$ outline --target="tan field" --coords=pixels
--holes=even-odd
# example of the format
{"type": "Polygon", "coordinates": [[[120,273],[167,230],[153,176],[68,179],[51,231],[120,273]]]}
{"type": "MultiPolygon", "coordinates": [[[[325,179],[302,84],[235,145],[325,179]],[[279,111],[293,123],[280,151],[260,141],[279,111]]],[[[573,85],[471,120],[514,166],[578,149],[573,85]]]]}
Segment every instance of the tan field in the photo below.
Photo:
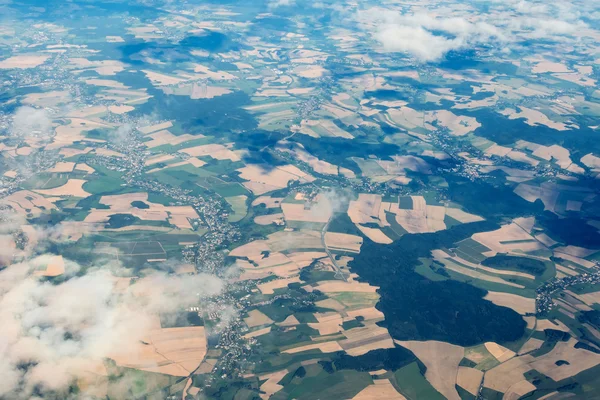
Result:
{"type": "Polygon", "coordinates": [[[260,393],[260,397],[265,400],[269,399],[273,394],[277,392],[284,387],[278,384],[278,383],[282,378],[290,372],[286,369],[281,371],[280,371],[266,375],[260,376],[260,380],[267,380],[260,387],[261,392],[265,393],[260,393]]]}
{"type": "Polygon", "coordinates": [[[354,224],[358,224],[379,223],[380,210],[382,201],[381,195],[360,193],[357,201],[350,201],[348,209],[348,215],[354,224]]]}
{"type": "Polygon", "coordinates": [[[103,140],[86,138],[82,133],[85,131],[101,128],[111,128],[111,126],[103,123],[81,118],[70,118],[70,123],[67,125],[60,125],[55,130],[56,135],[55,135],[53,143],[46,146],[46,150],[52,150],[73,144],[74,142],[81,141],[104,142],[103,140]]]}
{"type": "Polygon", "coordinates": [[[566,65],[560,63],[548,61],[542,61],[537,63],[536,63],[532,69],[532,73],[536,74],[539,73],[564,73],[571,72],[566,65]]]}
{"type": "Polygon", "coordinates": [[[535,300],[533,299],[527,298],[513,294],[508,293],[496,292],[489,292],[484,298],[492,302],[497,305],[505,307],[511,308],[520,314],[533,313],[535,312],[535,300]]]}
{"type": "Polygon", "coordinates": [[[600,364],[600,355],[587,350],[573,348],[577,342],[577,338],[572,338],[566,342],[558,342],[552,351],[534,359],[532,356],[522,356],[529,361],[531,367],[554,380],[559,381],[575,375],[580,372],[600,364]],[[556,362],[559,360],[569,361],[569,365],[556,366],[556,362]]]}
{"type": "Polygon", "coordinates": [[[177,136],[168,131],[169,130],[164,129],[157,132],[152,133],[147,136],[153,139],[143,143],[149,148],[153,148],[167,144],[175,146],[185,142],[197,139],[203,137],[203,135],[193,135],[185,134],[177,136]]]}
{"type": "Polygon", "coordinates": [[[484,219],[480,217],[479,216],[467,213],[459,209],[455,208],[446,208],[446,215],[450,216],[450,217],[455,219],[462,223],[468,223],[481,221],[484,219]]]}
{"type": "Polygon", "coordinates": [[[285,288],[291,283],[295,283],[300,282],[300,277],[293,277],[291,278],[272,280],[268,282],[257,285],[258,289],[264,294],[273,294],[275,289],[285,288]]]}
{"type": "Polygon", "coordinates": [[[380,327],[372,323],[370,323],[363,327],[354,328],[342,332],[347,339],[338,342],[341,347],[351,356],[357,356],[365,354],[372,350],[391,348],[395,347],[394,342],[386,328],[380,327]]]}
{"type": "Polygon", "coordinates": [[[34,68],[45,63],[50,57],[49,55],[25,54],[20,55],[16,55],[0,61],[0,69],[25,69],[34,68]]]}
{"type": "Polygon", "coordinates": [[[223,160],[228,159],[232,161],[240,161],[239,155],[235,152],[224,146],[220,144],[207,144],[181,150],[179,151],[195,157],[202,156],[209,156],[215,159],[219,160],[223,160]]]}
{"type": "Polygon", "coordinates": [[[540,125],[544,125],[550,128],[561,131],[572,129],[563,123],[550,120],[546,115],[541,112],[537,110],[530,109],[525,107],[518,107],[522,110],[518,112],[514,109],[506,109],[501,113],[509,117],[509,119],[513,119],[524,118],[527,124],[533,126],[540,125]]]}
{"type": "Polygon", "coordinates": [[[85,149],[79,149],[64,147],[66,148],[61,148],[60,152],[58,153],[66,158],[81,154],[86,154],[92,151],[94,149],[90,147],[86,147],[85,149]]]}
{"type": "Polygon", "coordinates": [[[17,212],[22,215],[32,214],[34,216],[38,216],[45,211],[56,209],[56,207],[51,200],[55,201],[59,199],[47,199],[37,194],[30,191],[23,190],[14,193],[0,200],[1,204],[7,204],[17,212]]]}
{"type": "MultiPolygon", "coordinates": [[[[307,152],[302,145],[298,144],[292,149],[287,148],[289,147],[279,146],[278,145],[277,149],[290,154],[300,161],[306,163],[316,172],[321,174],[330,175],[338,175],[338,167],[325,161],[319,159],[313,155],[307,152]]],[[[281,144],[285,142],[279,142],[281,144]]]]}
{"type": "Polygon", "coordinates": [[[249,181],[243,184],[257,195],[259,195],[271,190],[262,190],[260,186],[252,186],[247,183],[257,183],[268,187],[279,188],[283,188],[287,187],[288,183],[295,180],[305,183],[311,182],[315,180],[315,178],[303,172],[293,165],[289,165],[277,167],[271,169],[267,169],[255,164],[236,170],[240,172],[240,178],[249,181]]]}
{"type": "Polygon", "coordinates": [[[565,324],[560,321],[556,320],[552,321],[547,319],[538,319],[536,323],[535,329],[538,331],[543,331],[547,329],[551,329],[558,330],[565,332],[570,332],[570,330],[565,324]]]}
{"type": "Polygon", "coordinates": [[[374,307],[369,307],[367,308],[363,308],[355,310],[348,310],[347,313],[348,317],[354,318],[359,316],[363,317],[365,321],[376,320],[383,320],[385,315],[374,307]]]}
{"type": "Polygon", "coordinates": [[[134,110],[135,109],[133,106],[125,105],[110,105],[112,106],[108,106],[108,110],[112,113],[121,115],[134,110]]]}
{"type": "Polygon", "coordinates": [[[289,316],[285,319],[285,320],[279,323],[277,323],[275,324],[284,327],[288,327],[293,326],[301,324],[293,314],[289,316]]]}
{"type": "Polygon", "coordinates": [[[155,72],[147,70],[141,70],[152,83],[154,85],[160,86],[165,85],[172,85],[180,83],[186,80],[181,78],[155,72]]]}
{"type": "Polygon", "coordinates": [[[43,270],[34,271],[34,276],[55,277],[64,274],[65,270],[65,265],[64,260],[62,256],[51,256],[47,261],[46,268],[43,270]]]}
{"type": "Polygon", "coordinates": [[[325,293],[349,292],[370,293],[375,293],[379,287],[372,286],[365,282],[355,282],[333,281],[323,281],[318,283],[317,289],[325,293]]]}
{"type": "Polygon", "coordinates": [[[539,349],[544,342],[544,341],[539,339],[533,338],[531,338],[520,348],[518,354],[521,355],[525,354],[532,351],[539,349]]]}
{"type": "Polygon", "coordinates": [[[425,376],[432,386],[449,400],[461,400],[455,388],[459,367],[458,366],[464,355],[464,348],[444,342],[432,341],[421,342],[417,341],[397,341],[398,344],[410,350],[424,363],[427,368],[425,376]]]}
{"type": "Polygon", "coordinates": [[[36,190],[34,191],[38,193],[47,196],[68,196],[79,197],[84,198],[92,195],[81,188],[88,181],[79,179],[69,179],[66,184],[56,188],[50,189],[36,190]]]}
{"type": "Polygon", "coordinates": [[[165,122],[140,128],[138,128],[139,131],[144,134],[148,134],[154,132],[167,129],[173,126],[172,122],[170,121],[166,121],[168,122],[165,122]]]}
{"type": "Polygon", "coordinates": [[[284,222],[284,214],[282,213],[278,213],[276,214],[271,214],[258,216],[254,218],[254,222],[259,225],[269,225],[274,223],[278,223],[283,224],[284,222]]]}
{"type": "Polygon", "coordinates": [[[337,250],[346,251],[354,253],[359,253],[363,242],[363,238],[359,236],[349,234],[328,232],[325,235],[325,243],[327,247],[331,250],[337,250]]]}
{"type": "Polygon", "coordinates": [[[159,155],[152,157],[148,158],[145,162],[144,165],[149,166],[159,163],[163,163],[167,161],[171,160],[175,158],[176,157],[170,154],[165,154],[163,155],[159,155]]]}
{"type": "Polygon", "coordinates": [[[95,172],[95,169],[86,164],[82,163],[75,165],[75,170],[80,171],[87,172],[85,173],[91,174],[95,172]]]}
{"type": "Polygon", "coordinates": [[[148,171],[148,173],[152,173],[166,169],[171,168],[173,168],[185,165],[191,165],[197,168],[199,168],[207,164],[206,163],[206,162],[194,157],[189,158],[189,159],[178,162],[172,163],[160,168],[154,168],[148,171]]]}
{"type": "Polygon", "coordinates": [[[371,228],[365,227],[361,225],[356,225],[359,230],[366,236],[371,240],[377,243],[384,244],[390,244],[394,241],[384,234],[380,229],[376,228],[371,228]]]}
{"type": "Polygon", "coordinates": [[[512,386],[511,386],[509,390],[504,394],[503,399],[512,400],[516,400],[520,399],[527,394],[535,390],[537,387],[530,382],[526,380],[521,380],[523,381],[518,382],[512,386]]]}
{"type": "Polygon", "coordinates": [[[388,379],[375,379],[373,385],[368,386],[351,399],[355,400],[406,400],[406,398],[397,391],[388,379]]]}
{"type": "Polygon", "coordinates": [[[269,327],[253,331],[244,335],[243,334],[243,338],[247,339],[256,337],[261,336],[270,332],[271,330],[271,326],[267,326],[269,327]]]}
{"type": "Polygon", "coordinates": [[[320,335],[328,335],[336,333],[342,331],[343,317],[339,313],[335,312],[327,312],[325,313],[315,313],[314,315],[318,322],[316,323],[308,323],[309,327],[318,330],[320,335]]]}
{"type": "Polygon", "coordinates": [[[271,325],[274,321],[272,320],[263,313],[258,310],[252,310],[248,313],[248,317],[244,318],[245,323],[251,328],[263,325],[271,325]]]}
{"type": "Polygon", "coordinates": [[[483,378],[483,372],[473,368],[463,367],[459,367],[457,376],[456,380],[456,384],[466,390],[473,395],[478,396],[479,388],[483,378]]]}
{"type": "Polygon", "coordinates": [[[533,239],[531,235],[515,223],[510,223],[512,224],[504,225],[499,229],[495,231],[478,233],[471,235],[473,239],[492,250],[493,251],[485,253],[486,256],[492,256],[498,253],[521,253],[517,250],[524,252],[542,250],[546,248],[541,244],[533,239]],[[505,242],[524,241],[526,240],[531,240],[531,242],[507,243],[505,242]]]}
{"type": "Polygon", "coordinates": [[[279,208],[284,198],[275,198],[268,196],[261,196],[257,198],[252,202],[252,206],[257,206],[264,203],[267,208],[279,208]]]}
{"type": "Polygon", "coordinates": [[[27,104],[36,105],[40,107],[54,107],[58,105],[62,104],[70,100],[70,95],[68,91],[48,91],[50,92],[38,93],[32,93],[28,94],[23,98],[22,103],[27,104]]]}
{"type": "Polygon", "coordinates": [[[437,121],[441,125],[448,128],[453,136],[463,136],[474,131],[482,125],[473,117],[459,116],[456,115],[450,111],[446,110],[439,110],[425,114],[425,122],[430,123],[437,121]]]}
{"type": "Polygon", "coordinates": [[[508,361],[497,366],[486,372],[484,383],[484,387],[486,387],[503,393],[507,392],[515,383],[525,380],[524,373],[530,371],[532,367],[526,362],[525,357],[516,357],[508,361]]]}
{"type": "Polygon", "coordinates": [[[173,328],[155,329],[150,332],[144,342],[140,341],[136,346],[118,354],[114,354],[110,356],[119,366],[140,369],[146,371],[178,376],[188,376],[200,365],[206,354],[207,347],[204,327],[186,327],[184,328],[173,328]]]}
{"type": "Polygon", "coordinates": [[[492,342],[485,342],[485,348],[501,363],[507,361],[516,355],[514,352],[496,343],[492,342]]]}
{"type": "Polygon", "coordinates": [[[164,220],[181,229],[193,229],[188,219],[195,219],[200,217],[192,206],[165,206],[160,204],[148,202],[148,193],[130,193],[130,194],[106,196],[101,196],[100,203],[108,205],[110,209],[92,209],[84,221],[87,223],[98,223],[108,221],[110,215],[120,213],[131,214],[143,220],[148,220],[157,221],[164,220]],[[130,204],[134,201],[141,201],[147,204],[150,208],[144,209],[135,208],[130,204]]]}

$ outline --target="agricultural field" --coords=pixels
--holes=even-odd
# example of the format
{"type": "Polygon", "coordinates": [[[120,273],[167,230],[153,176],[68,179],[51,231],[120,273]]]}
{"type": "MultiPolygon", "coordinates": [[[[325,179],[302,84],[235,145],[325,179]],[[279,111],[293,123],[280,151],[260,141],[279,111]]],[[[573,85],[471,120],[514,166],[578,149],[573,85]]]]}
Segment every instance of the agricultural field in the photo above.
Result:
{"type": "Polygon", "coordinates": [[[0,332],[0,399],[323,399],[593,399],[600,389],[600,127],[599,7],[593,2],[568,0],[559,3],[438,1],[420,2],[187,1],[74,1],[37,4],[7,0],[0,5],[0,316],[6,328],[0,332]]]}

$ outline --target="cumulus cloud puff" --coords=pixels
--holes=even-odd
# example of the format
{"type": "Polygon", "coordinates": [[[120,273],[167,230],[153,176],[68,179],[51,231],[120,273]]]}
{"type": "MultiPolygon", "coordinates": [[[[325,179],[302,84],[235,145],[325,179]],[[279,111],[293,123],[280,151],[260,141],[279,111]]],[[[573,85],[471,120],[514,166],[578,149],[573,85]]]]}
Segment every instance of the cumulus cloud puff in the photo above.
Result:
{"type": "Polygon", "coordinates": [[[31,273],[47,261],[43,256],[20,263],[14,264],[0,271],[0,318],[2,325],[0,338],[0,398],[30,399],[33,394],[62,393],[83,373],[92,370],[102,359],[134,347],[153,326],[157,314],[179,311],[186,307],[199,304],[203,298],[218,294],[222,289],[222,282],[212,275],[176,276],[156,272],[138,280],[125,289],[118,286],[119,280],[110,273],[108,268],[98,268],[82,276],[74,275],[77,271],[76,264],[71,262],[70,275],[60,283],[45,281],[37,278],[31,273]]]}
{"type": "Polygon", "coordinates": [[[449,51],[476,47],[481,45],[494,46],[503,50],[508,46],[532,39],[546,39],[560,41],[588,26],[580,20],[581,13],[568,2],[554,5],[519,0],[492,1],[487,11],[481,12],[476,8],[463,4],[438,2],[411,11],[386,9],[377,7],[360,12],[357,16],[358,23],[379,42],[383,51],[405,53],[420,62],[440,61],[449,51]]]}
{"type": "Polygon", "coordinates": [[[10,132],[12,137],[25,138],[34,138],[45,139],[49,138],[52,132],[52,122],[51,117],[46,109],[39,109],[28,106],[22,106],[16,110],[13,116],[12,124],[10,132]]]}

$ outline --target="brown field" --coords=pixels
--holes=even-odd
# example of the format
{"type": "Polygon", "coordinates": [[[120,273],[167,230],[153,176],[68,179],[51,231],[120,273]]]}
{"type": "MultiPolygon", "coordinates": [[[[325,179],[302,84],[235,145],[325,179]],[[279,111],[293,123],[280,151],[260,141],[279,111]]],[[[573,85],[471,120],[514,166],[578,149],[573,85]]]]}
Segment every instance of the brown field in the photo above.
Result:
{"type": "Polygon", "coordinates": [[[65,270],[65,265],[64,260],[62,256],[48,256],[44,263],[46,264],[44,270],[38,270],[34,271],[33,275],[38,276],[51,277],[55,277],[64,274],[65,270]]]}
{"type": "MultiPolygon", "coordinates": [[[[160,131],[148,134],[148,137],[152,138],[152,140],[144,142],[144,145],[149,148],[154,148],[162,145],[169,144],[175,146],[185,142],[197,139],[203,137],[203,135],[196,135],[196,136],[187,134],[179,135],[177,136],[165,129],[160,131]]],[[[166,123],[161,125],[166,125],[166,123]]]]}
{"type": "Polygon", "coordinates": [[[109,157],[124,158],[125,156],[124,154],[109,149],[103,148],[96,148],[94,151],[96,154],[105,157],[109,157]]]}
{"type": "Polygon", "coordinates": [[[171,160],[175,158],[175,156],[170,154],[165,154],[163,155],[159,155],[148,158],[145,162],[144,165],[149,166],[159,163],[163,163],[167,161],[171,160]]]}
{"type": "Polygon", "coordinates": [[[148,171],[148,173],[152,173],[166,169],[171,168],[173,168],[185,165],[191,165],[197,168],[204,166],[207,163],[195,157],[191,157],[191,158],[182,161],[169,164],[161,168],[154,168],[148,171]]]}
{"type": "Polygon", "coordinates": [[[146,134],[162,130],[167,129],[173,126],[172,122],[171,121],[167,121],[167,122],[157,124],[140,128],[137,129],[141,132],[141,133],[146,134]]]}
{"type": "Polygon", "coordinates": [[[237,170],[241,173],[239,177],[250,182],[244,182],[244,186],[258,195],[277,189],[285,188],[290,181],[299,181],[303,183],[313,182],[315,178],[303,172],[295,166],[289,165],[277,167],[270,169],[265,169],[259,165],[253,164],[237,170]]]}
{"type": "Polygon", "coordinates": [[[48,170],[48,172],[59,173],[63,173],[72,172],[75,166],[75,162],[57,162],[54,167],[48,170]]]}
{"type": "Polygon", "coordinates": [[[268,333],[271,331],[271,326],[268,326],[268,327],[261,329],[253,331],[242,336],[246,339],[257,337],[268,333]]]}
{"type": "Polygon", "coordinates": [[[552,321],[547,319],[538,319],[536,323],[535,329],[538,331],[542,331],[547,329],[551,329],[558,330],[565,332],[570,332],[570,330],[565,324],[560,321],[556,320],[552,321]]]}
{"type": "Polygon", "coordinates": [[[530,382],[526,380],[522,380],[511,386],[509,390],[504,394],[503,399],[512,400],[517,400],[522,398],[522,397],[536,389],[536,386],[530,382]]]}
{"type": "Polygon", "coordinates": [[[464,355],[464,349],[463,347],[437,341],[427,341],[423,342],[415,341],[397,341],[398,344],[410,350],[424,363],[427,368],[425,376],[435,389],[448,399],[453,400],[461,400],[455,388],[459,366],[458,366],[464,355]]]}
{"type": "Polygon", "coordinates": [[[143,220],[159,221],[164,220],[180,229],[193,229],[188,219],[195,219],[200,217],[192,206],[165,206],[161,204],[148,202],[148,193],[129,193],[131,194],[105,196],[101,196],[100,203],[108,205],[110,209],[92,209],[84,221],[88,223],[106,222],[112,214],[124,213],[133,215],[143,220]],[[130,204],[134,201],[141,201],[147,204],[150,208],[144,209],[135,208],[130,204]]]}
{"type": "Polygon", "coordinates": [[[82,163],[80,163],[75,165],[75,170],[80,171],[87,172],[85,173],[91,174],[95,172],[95,169],[86,164],[82,163]]]}
{"type": "Polygon", "coordinates": [[[283,224],[284,224],[284,214],[282,213],[279,213],[275,214],[271,214],[258,216],[254,218],[254,222],[259,225],[269,225],[274,223],[283,224]]]}
{"type": "Polygon", "coordinates": [[[377,243],[384,244],[390,244],[394,241],[384,234],[380,229],[376,228],[371,228],[365,227],[361,225],[356,225],[357,228],[366,236],[371,240],[377,243]]]}
{"type": "Polygon", "coordinates": [[[283,198],[275,198],[268,196],[259,196],[261,197],[257,197],[252,203],[252,206],[257,206],[261,204],[265,204],[266,208],[278,208],[281,206],[281,202],[285,199],[283,198]]]}
{"type": "Polygon", "coordinates": [[[49,55],[27,54],[23,54],[19,55],[16,55],[0,61],[0,69],[25,69],[34,68],[45,63],[50,57],[49,55]]]}
{"type": "Polygon", "coordinates": [[[257,285],[258,289],[264,294],[273,294],[275,289],[286,288],[290,283],[294,283],[301,282],[299,277],[295,277],[287,278],[282,279],[272,280],[268,282],[257,285]]]}
{"type": "Polygon", "coordinates": [[[220,144],[207,144],[184,149],[179,151],[195,157],[202,156],[209,156],[215,159],[219,160],[223,160],[227,159],[233,161],[240,161],[240,157],[237,153],[224,146],[220,144]]]}
{"type": "Polygon", "coordinates": [[[527,298],[513,294],[508,293],[496,292],[489,292],[484,298],[492,302],[497,305],[510,308],[521,314],[531,313],[535,313],[535,300],[533,299],[527,298]]]}
{"type": "Polygon", "coordinates": [[[491,257],[497,253],[517,253],[534,251],[546,249],[542,244],[534,240],[532,236],[517,224],[513,222],[514,223],[503,225],[500,229],[489,232],[476,233],[471,237],[476,241],[493,250],[484,254],[491,257]],[[531,242],[507,243],[513,241],[521,241],[523,240],[531,240],[531,242]]]}
{"type": "Polygon", "coordinates": [[[108,106],[108,109],[111,113],[116,114],[124,114],[128,112],[133,111],[135,108],[133,106],[125,105],[110,105],[112,106],[108,106]]]}
{"type": "Polygon", "coordinates": [[[119,366],[177,376],[188,376],[198,367],[206,355],[207,345],[204,327],[186,327],[184,328],[173,328],[155,329],[150,332],[145,340],[119,354],[114,354],[110,356],[119,366]]]}
{"type": "Polygon", "coordinates": [[[387,328],[380,327],[373,323],[370,323],[363,327],[354,328],[342,332],[347,339],[338,342],[341,347],[351,356],[357,356],[365,354],[372,350],[379,349],[391,348],[395,347],[394,342],[388,332],[387,328]]]}
{"type": "Polygon", "coordinates": [[[455,208],[446,208],[446,215],[447,215],[457,220],[462,223],[468,223],[481,221],[484,219],[480,217],[479,216],[467,213],[459,209],[455,208]]]}
{"type": "Polygon", "coordinates": [[[54,142],[46,146],[45,150],[52,150],[67,146],[79,141],[104,142],[104,140],[86,138],[82,133],[85,131],[101,128],[111,128],[111,126],[101,122],[93,121],[89,119],[75,118],[70,118],[70,123],[67,125],[60,125],[55,130],[54,142]]]}
{"type": "Polygon", "coordinates": [[[519,355],[522,355],[532,351],[536,350],[541,347],[541,346],[544,342],[545,341],[538,339],[534,338],[530,338],[519,350],[519,355]]]}
{"type": "Polygon", "coordinates": [[[473,395],[477,396],[481,382],[483,378],[483,372],[473,368],[463,367],[459,367],[457,376],[456,380],[456,384],[466,390],[473,395]]]}
{"type": "Polygon", "coordinates": [[[559,381],[575,375],[580,372],[600,364],[600,355],[587,350],[573,348],[577,342],[577,338],[572,338],[566,342],[558,342],[552,351],[534,359],[532,356],[523,356],[523,358],[527,358],[531,367],[554,380],[559,381]],[[557,366],[555,362],[559,360],[569,361],[570,365],[557,366]]]}
{"type": "Polygon", "coordinates": [[[485,342],[485,348],[501,363],[507,361],[516,355],[514,352],[496,343],[492,342],[485,342]]]}
{"type": "Polygon", "coordinates": [[[328,232],[325,235],[325,243],[327,247],[331,250],[338,250],[345,251],[353,253],[359,253],[363,242],[363,238],[359,236],[348,234],[328,232]]]}
{"type": "Polygon", "coordinates": [[[318,330],[320,335],[327,335],[336,333],[342,330],[343,317],[339,313],[335,312],[327,312],[325,313],[315,313],[314,315],[318,322],[319,323],[307,323],[312,328],[318,330]]]}
{"type": "Polygon", "coordinates": [[[389,380],[390,379],[378,379],[374,380],[374,384],[367,387],[360,392],[351,399],[355,400],[406,400],[406,398],[396,390],[389,380]]]}
{"type": "Polygon", "coordinates": [[[50,189],[36,190],[34,191],[38,193],[47,196],[68,196],[79,197],[84,198],[92,195],[81,188],[88,181],[79,179],[69,179],[66,184],[56,188],[50,189]]]}
{"type": "Polygon", "coordinates": [[[324,293],[348,292],[371,293],[375,293],[378,287],[372,286],[365,282],[356,282],[334,281],[323,281],[318,283],[317,289],[324,293]]]}
{"type": "Polygon", "coordinates": [[[274,321],[272,320],[263,313],[258,310],[252,310],[248,313],[248,317],[244,318],[245,323],[251,328],[263,325],[271,325],[274,321]]]}
{"type": "Polygon", "coordinates": [[[289,373],[288,369],[284,369],[284,370],[273,373],[266,375],[260,376],[260,381],[267,380],[260,387],[261,392],[265,393],[260,393],[260,397],[265,400],[269,399],[273,394],[277,392],[284,387],[278,384],[278,383],[283,377],[289,373]]]}
{"type": "Polygon", "coordinates": [[[359,316],[363,317],[365,321],[376,320],[383,320],[385,315],[374,307],[369,307],[365,308],[348,311],[347,312],[348,317],[354,318],[359,316]]]}
{"type": "Polygon", "coordinates": [[[486,372],[484,383],[484,387],[486,387],[503,393],[507,392],[514,384],[524,380],[524,373],[529,371],[532,369],[525,359],[526,355],[522,357],[516,357],[508,361],[497,366],[486,372]]]}
{"type": "Polygon", "coordinates": [[[51,200],[55,201],[60,199],[47,199],[31,191],[24,190],[13,193],[0,201],[3,204],[7,204],[17,212],[22,215],[32,214],[34,216],[38,216],[44,212],[44,210],[48,211],[57,208],[52,202],[51,200]]]}

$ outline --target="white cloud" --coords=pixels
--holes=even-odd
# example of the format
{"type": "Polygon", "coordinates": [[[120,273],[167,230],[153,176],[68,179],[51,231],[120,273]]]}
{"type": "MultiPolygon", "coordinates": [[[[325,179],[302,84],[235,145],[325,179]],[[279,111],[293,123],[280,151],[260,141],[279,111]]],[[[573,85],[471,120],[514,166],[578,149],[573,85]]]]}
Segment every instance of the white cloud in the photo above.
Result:
{"type": "Polygon", "coordinates": [[[22,138],[36,138],[45,139],[49,138],[52,133],[52,120],[47,110],[43,109],[38,109],[28,106],[22,106],[15,111],[10,132],[11,136],[22,138]]]}
{"type": "Polygon", "coordinates": [[[468,4],[439,2],[423,6],[413,7],[414,12],[403,9],[399,11],[376,7],[357,13],[357,20],[362,28],[371,33],[373,38],[379,42],[383,51],[405,53],[420,62],[440,61],[449,51],[477,47],[482,45],[491,46],[499,51],[506,51],[513,47],[518,47],[520,42],[534,39],[545,39],[560,42],[570,39],[588,26],[579,19],[582,14],[580,10],[569,2],[549,5],[541,2],[518,0],[495,0],[488,4],[488,11],[482,12],[468,4]]]}
{"type": "Polygon", "coordinates": [[[433,61],[441,59],[448,51],[462,47],[465,42],[459,39],[447,39],[443,37],[434,35],[421,27],[398,26],[394,25],[387,25],[380,30],[375,34],[375,38],[380,42],[386,51],[407,53],[422,62],[433,61]]]}
{"type": "Polygon", "coordinates": [[[268,8],[273,9],[286,6],[291,6],[295,5],[295,0],[272,0],[268,2],[268,8]]]}
{"type": "Polygon", "coordinates": [[[34,390],[44,393],[51,391],[63,391],[82,373],[91,369],[98,361],[131,347],[141,339],[150,329],[157,313],[170,313],[200,303],[203,297],[217,295],[222,289],[222,282],[216,277],[202,274],[191,276],[172,276],[161,273],[154,273],[135,282],[124,292],[115,291],[117,280],[108,272],[108,268],[98,268],[83,276],[71,276],[61,283],[44,282],[32,276],[30,272],[46,261],[42,258],[37,258],[29,261],[9,266],[0,272],[0,318],[2,325],[0,336],[0,395],[18,399],[30,398],[34,390]]]}

